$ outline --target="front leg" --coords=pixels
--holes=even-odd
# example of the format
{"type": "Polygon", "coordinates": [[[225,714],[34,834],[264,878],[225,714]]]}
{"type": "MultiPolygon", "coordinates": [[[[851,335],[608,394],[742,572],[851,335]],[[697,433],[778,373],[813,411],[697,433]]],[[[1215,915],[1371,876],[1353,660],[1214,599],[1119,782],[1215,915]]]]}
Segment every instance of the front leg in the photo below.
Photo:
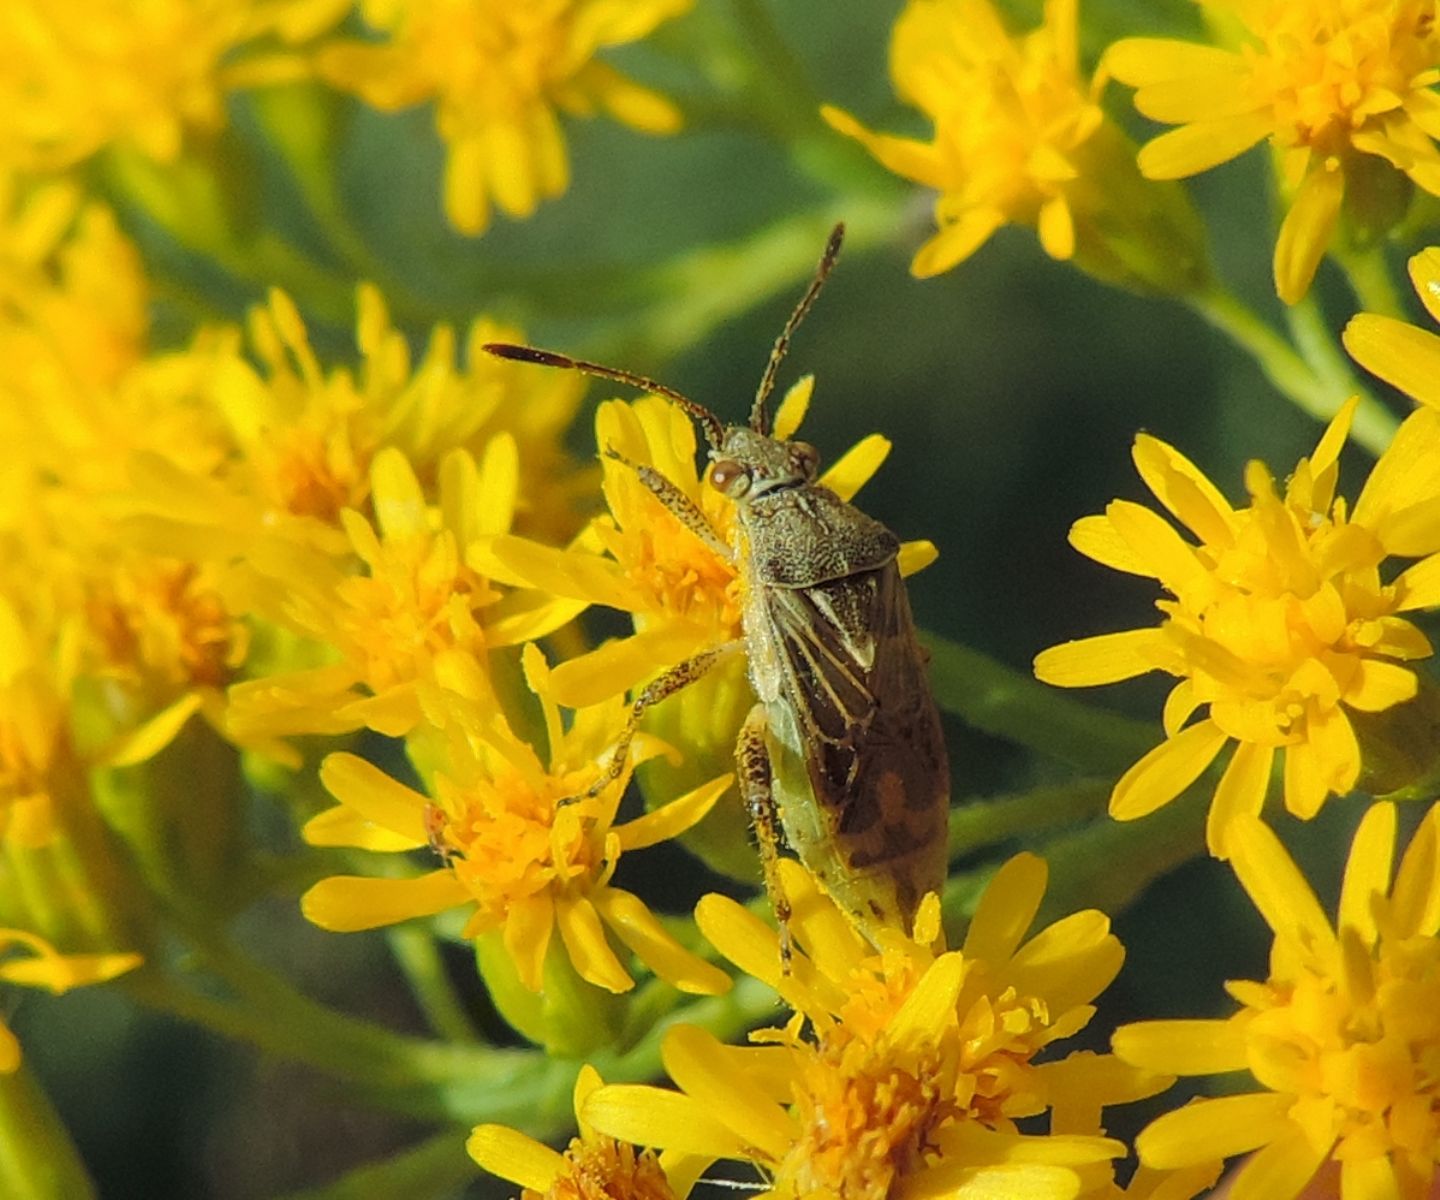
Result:
{"type": "Polygon", "coordinates": [[[763,705],[757,703],[751,710],[742,726],[736,746],[737,773],[743,801],[754,831],[761,861],[764,884],[777,920],[782,972],[789,975],[792,953],[792,946],[789,925],[792,911],[779,874],[780,819],[774,797],[771,762],[766,739],[768,724],[763,705]]]}
{"type": "Polygon", "coordinates": [[[734,552],[715,529],[701,509],[672,481],[652,466],[636,463],[611,447],[604,451],[606,457],[618,462],[634,471],[639,481],[691,532],[725,562],[734,565],[734,552]]]}

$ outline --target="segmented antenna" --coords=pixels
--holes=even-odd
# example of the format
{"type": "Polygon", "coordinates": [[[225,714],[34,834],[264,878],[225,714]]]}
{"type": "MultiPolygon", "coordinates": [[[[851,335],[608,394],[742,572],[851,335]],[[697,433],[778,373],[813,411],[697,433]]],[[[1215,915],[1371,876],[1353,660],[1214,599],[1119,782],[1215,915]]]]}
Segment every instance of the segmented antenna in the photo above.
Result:
{"type": "Polygon", "coordinates": [[[710,447],[718,450],[723,440],[724,428],[719,419],[707,409],[677,391],[646,377],[624,370],[570,357],[559,353],[521,345],[502,343],[484,343],[482,349],[496,357],[550,367],[572,370],[626,384],[646,392],[660,395],[673,403],[699,424],[710,447]]]}
{"type": "Polygon", "coordinates": [[[773,347],[753,403],[749,421],[750,428],[757,433],[768,436],[770,428],[766,404],[774,387],[778,370],[788,350],[791,338],[815,301],[834,265],[840,251],[844,234],[844,223],[837,223],[830,235],[812,281],[787,321],[773,347]]]}

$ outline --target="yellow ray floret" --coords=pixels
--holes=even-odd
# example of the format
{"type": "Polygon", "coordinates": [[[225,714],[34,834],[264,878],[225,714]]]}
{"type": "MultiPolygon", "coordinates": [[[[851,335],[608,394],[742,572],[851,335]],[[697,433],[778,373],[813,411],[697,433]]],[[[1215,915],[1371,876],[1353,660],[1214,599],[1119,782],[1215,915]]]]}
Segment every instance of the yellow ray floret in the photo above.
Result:
{"type": "Polygon", "coordinates": [[[1236,875],[1275,934],[1267,981],[1236,981],[1227,986],[1239,1009],[1226,1019],[1155,1021],[1124,1026],[1114,1036],[1118,1056],[1149,1069],[1191,1076],[1249,1070],[1259,1090],[1199,1101],[1157,1119],[1137,1139],[1141,1160],[1155,1168],[1180,1168],[1206,1157],[1254,1152],[1236,1176],[1228,1194],[1236,1200],[1293,1200],[1326,1163],[1337,1165],[1342,1200],[1430,1196],[1440,1138],[1440,1102],[1434,1065],[1440,1046],[1440,880],[1440,808],[1431,807],[1396,867],[1396,808],[1384,802],[1368,810],[1353,838],[1335,921],[1331,922],[1300,870],[1268,828],[1249,815],[1237,819],[1230,841],[1236,875]]]}
{"type": "MultiPolygon", "coordinates": [[[[1344,343],[1351,356],[1366,369],[1423,405],[1440,410],[1440,336],[1392,317],[1362,312],[1351,319],[1343,334],[1344,343]]],[[[1440,248],[1430,247],[1412,257],[1409,262],[1409,274],[1416,292],[1432,319],[1440,322],[1440,248]]]]}
{"type": "Polygon", "coordinates": [[[1170,446],[1146,435],[1136,440],[1133,458],[1144,481],[1171,516],[1188,529],[1196,540],[1187,540],[1164,517],[1138,504],[1116,500],[1102,515],[1077,522],[1070,541],[1083,553],[1112,568],[1155,579],[1165,591],[1160,626],[1065,643],[1036,656],[1036,676],[1058,686],[1089,686],[1159,670],[1180,678],[1163,710],[1166,740],[1119,779],[1111,799],[1111,814],[1123,820],[1143,816],[1174,798],[1198,778],[1228,744],[1236,748],[1214,794],[1207,833],[1211,853],[1226,854],[1226,830],[1238,815],[1260,813],[1277,756],[1283,758],[1285,806],[1302,819],[1314,816],[1328,796],[1355,788],[1363,759],[1349,712],[1375,713],[1407,701],[1417,693],[1417,675],[1405,664],[1431,655],[1430,642],[1401,614],[1440,603],[1440,414],[1423,409],[1406,420],[1368,479],[1353,509],[1337,493],[1338,457],[1356,406],[1352,399],[1329,425],[1311,458],[1300,460],[1282,495],[1264,464],[1252,462],[1245,473],[1250,505],[1234,508],[1196,467],[1170,446]],[[1421,560],[1385,572],[1391,558],[1421,560]]]}

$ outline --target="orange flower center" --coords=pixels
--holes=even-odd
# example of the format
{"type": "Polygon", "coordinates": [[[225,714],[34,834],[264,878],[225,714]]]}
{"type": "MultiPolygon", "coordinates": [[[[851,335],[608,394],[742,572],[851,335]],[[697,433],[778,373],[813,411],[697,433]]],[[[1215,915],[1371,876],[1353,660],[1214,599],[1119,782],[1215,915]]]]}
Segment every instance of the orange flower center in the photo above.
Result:
{"type": "Polygon", "coordinates": [[[564,1154],[565,1164],[544,1194],[526,1188],[522,1194],[525,1200],[571,1200],[674,1200],[674,1194],[658,1161],[652,1151],[636,1151],[634,1147],[606,1138],[593,1137],[587,1140],[573,1139],[564,1154]]]}
{"type": "Polygon", "coordinates": [[[1435,68],[1440,65],[1440,41],[1436,35],[1433,2],[1427,0],[1281,0],[1270,6],[1255,32],[1264,48],[1247,48],[1256,99],[1275,112],[1278,137],[1282,144],[1312,146],[1324,153],[1336,153],[1347,143],[1351,133],[1377,117],[1400,108],[1407,93],[1433,83],[1435,68]]]}

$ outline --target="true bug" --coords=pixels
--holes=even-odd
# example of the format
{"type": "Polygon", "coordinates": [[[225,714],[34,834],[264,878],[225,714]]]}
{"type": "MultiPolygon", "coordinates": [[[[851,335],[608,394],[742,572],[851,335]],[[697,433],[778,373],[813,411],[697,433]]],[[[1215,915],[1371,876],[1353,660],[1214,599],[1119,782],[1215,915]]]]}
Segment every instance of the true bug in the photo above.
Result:
{"type": "Polygon", "coordinates": [[[908,925],[923,894],[941,889],[945,873],[949,771],[943,736],[897,560],[899,541],[888,529],[817,483],[818,453],[806,443],[772,438],[767,404],[792,336],[829,276],[841,246],[843,226],[835,226],[812,281],[774,344],[745,426],[725,426],[710,411],[671,388],[630,372],[527,346],[490,343],[483,348],[499,357],[582,372],[627,384],[670,400],[696,421],[709,444],[710,482],[737,505],[733,545],[721,538],[700,510],[656,469],[636,465],[639,479],[683,524],[737,566],[743,585],[742,643],[707,650],[653,680],[633,701],[630,725],[598,790],[622,772],[630,736],[646,709],[703,675],[723,655],[742,648],[758,701],[742,727],[736,752],[742,791],[759,843],[767,887],[783,930],[789,912],[776,869],[779,828],[804,864],[864,931],[908,925]]]}

